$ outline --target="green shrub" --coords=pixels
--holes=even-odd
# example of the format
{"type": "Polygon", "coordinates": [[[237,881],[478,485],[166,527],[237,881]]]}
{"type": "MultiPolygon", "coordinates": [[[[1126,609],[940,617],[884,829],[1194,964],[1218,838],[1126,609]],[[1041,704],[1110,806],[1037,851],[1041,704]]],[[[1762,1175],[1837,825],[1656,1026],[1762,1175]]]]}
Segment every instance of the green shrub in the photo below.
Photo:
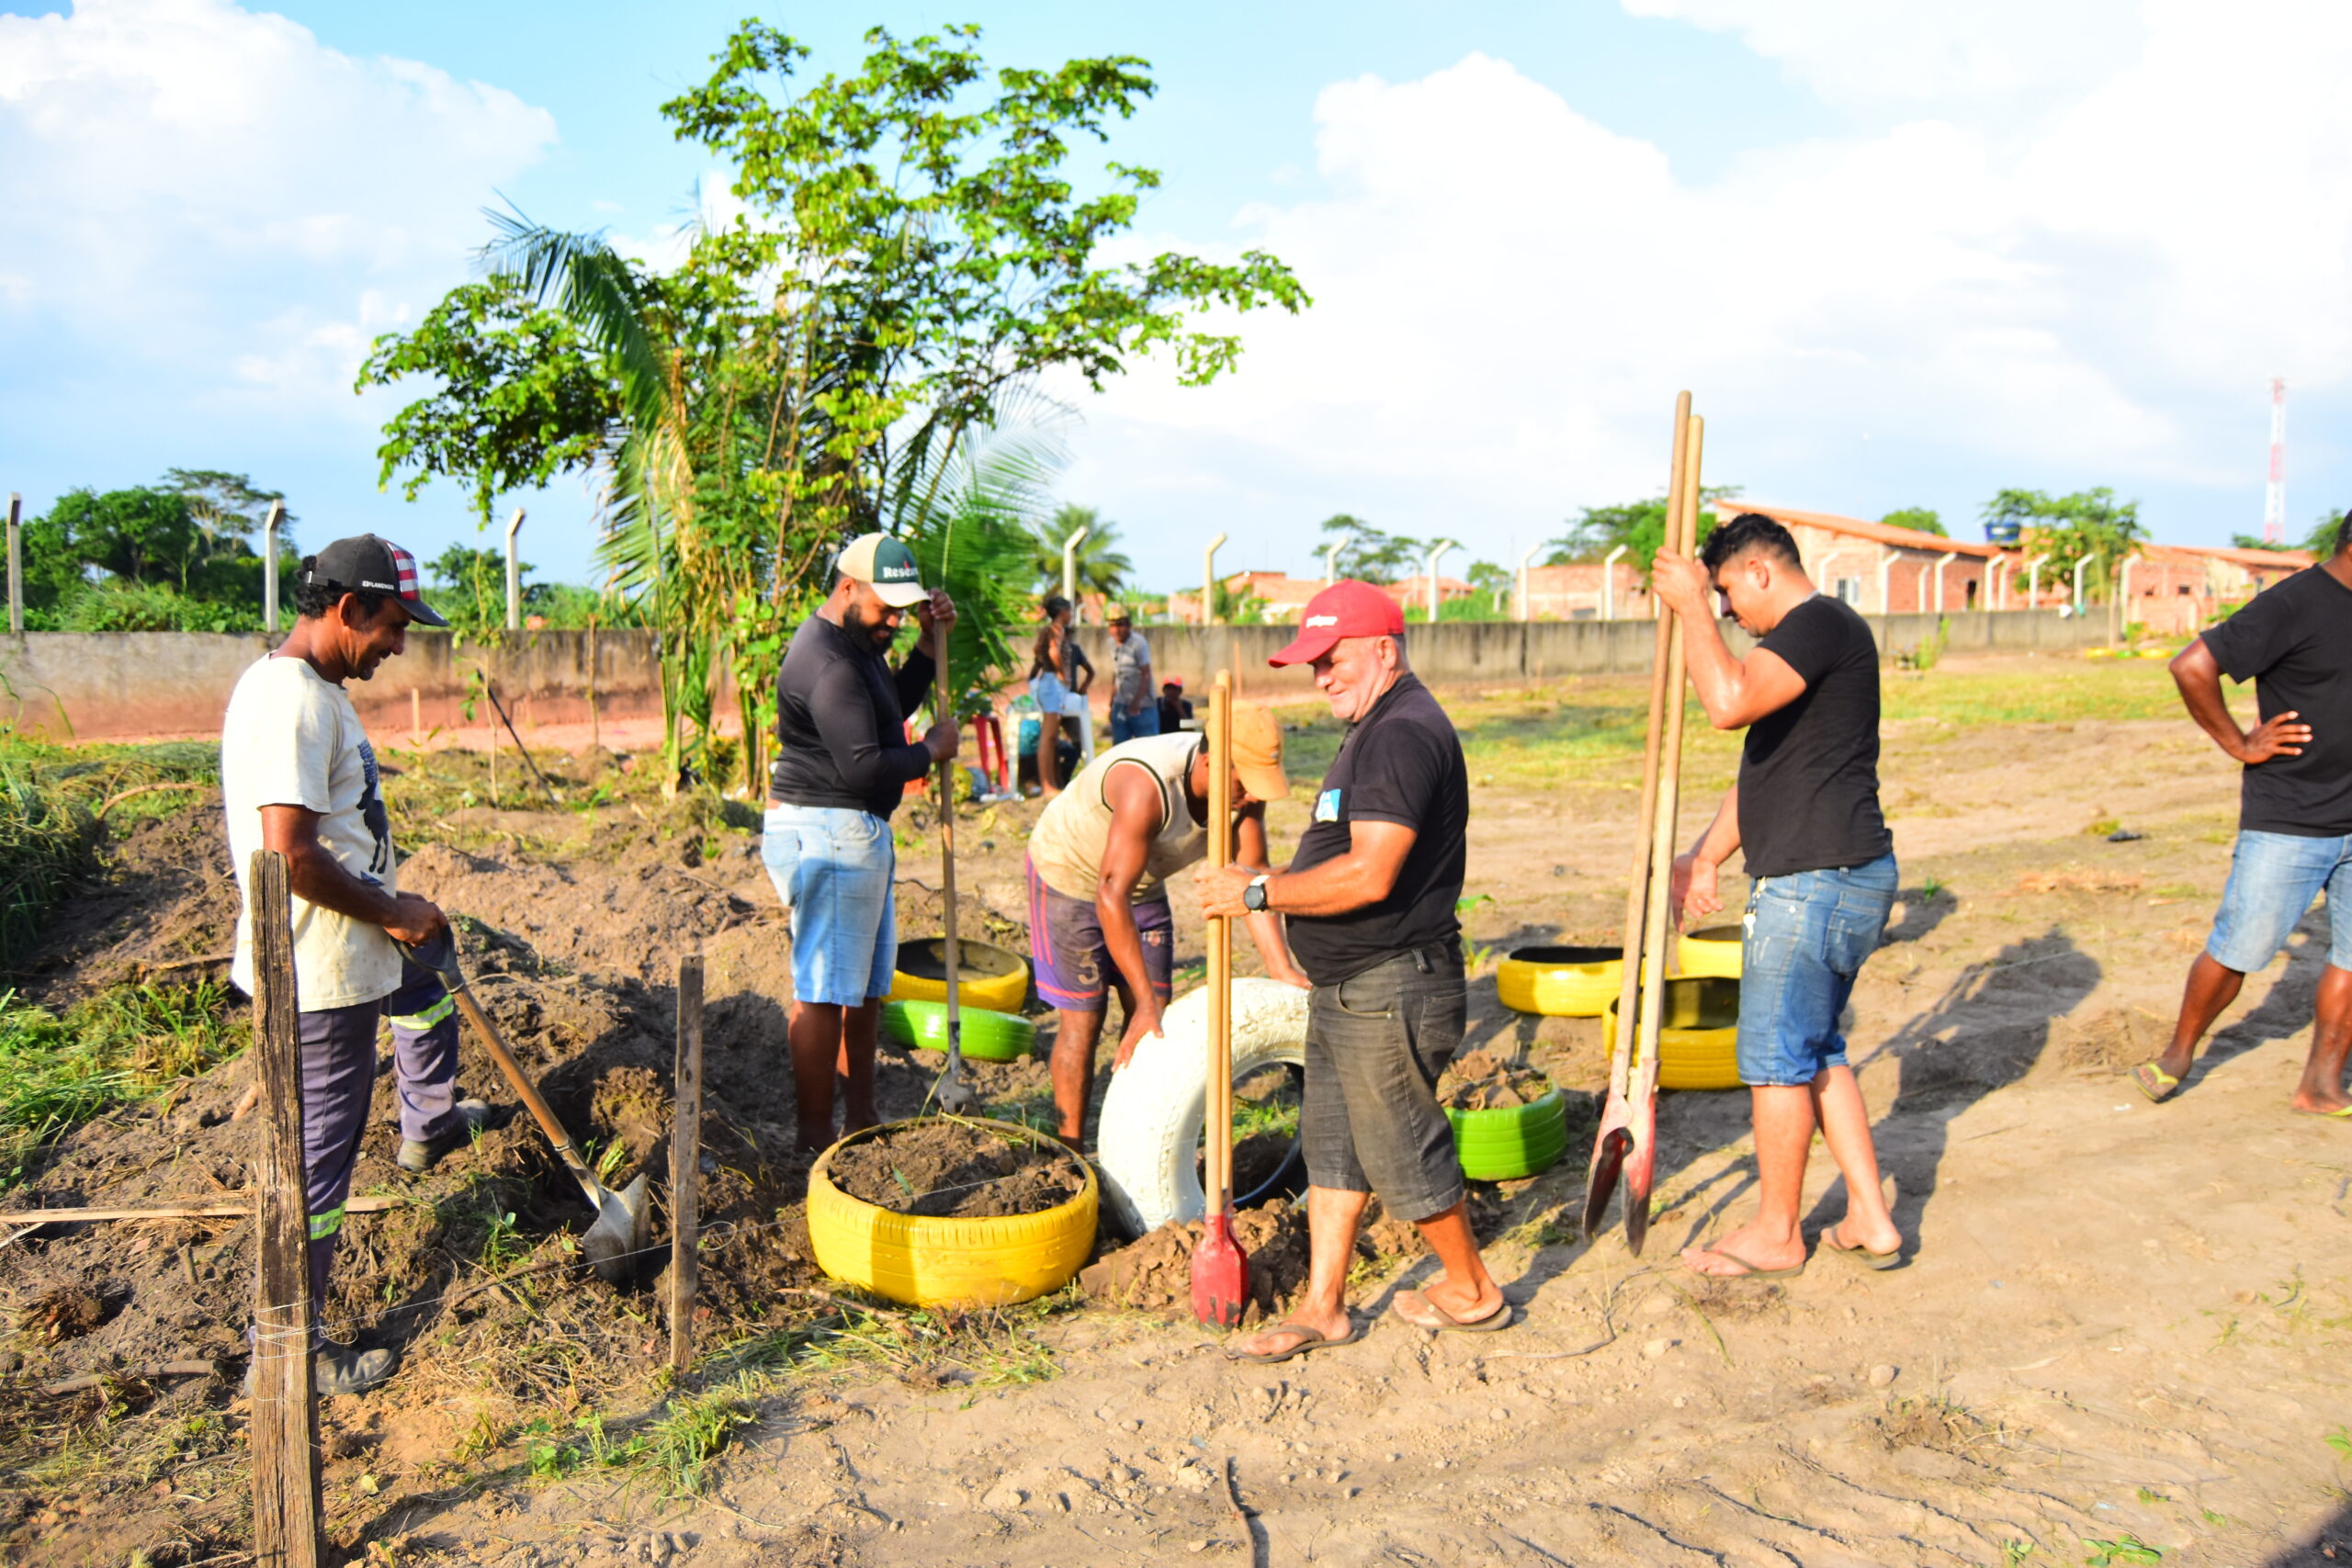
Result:
{"type": "Polygon", "coordinates": [[[92,868],[95,840],[94,816],[81,801],[39,783],[29,768],[0,761],[0,964],[11,963],[41,930],[69,885],[92,868]]]}

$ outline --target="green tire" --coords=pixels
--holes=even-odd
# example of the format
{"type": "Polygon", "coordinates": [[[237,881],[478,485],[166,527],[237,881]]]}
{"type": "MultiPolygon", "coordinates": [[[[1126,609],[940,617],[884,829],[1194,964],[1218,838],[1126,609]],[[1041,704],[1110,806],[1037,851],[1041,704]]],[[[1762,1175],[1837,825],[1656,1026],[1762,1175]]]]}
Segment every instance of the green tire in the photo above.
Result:
{"type": "Polygon", "coordinates": [[[1464,1176],[1477,1180],[1510,1180],[1535,1175],[1550,1168],[1565,1155],[1568,1140],[1565,1098],[1555,1088],[1532,1102],[1521,1106],[1465,1111],[1449,1107],[1444,1110],[1452,1127],[1464,1176]]]}
{"type": "MultiPolygon", "coordinates": [[[[1014,1061],[1033,1053],[1036,1035],[1035,1024],[1017,1015],[963,1006],[958,1010],[962,1055],[978,1060],[1014,1061]]],[[[948,1045],[946,1006],[943,1002],[908,1000],[886,1002],[881,1013],[880,1034],[896,1044],[944,1052],[948,1045]]]]}

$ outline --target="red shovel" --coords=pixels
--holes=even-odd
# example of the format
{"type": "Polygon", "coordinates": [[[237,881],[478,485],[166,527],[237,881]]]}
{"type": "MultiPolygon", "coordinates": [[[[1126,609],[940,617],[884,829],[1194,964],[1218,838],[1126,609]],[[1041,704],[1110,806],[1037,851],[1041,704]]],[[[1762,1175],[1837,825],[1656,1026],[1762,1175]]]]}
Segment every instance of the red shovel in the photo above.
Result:
{"type": "MultiPolygon", "coordinates": [[[[1233,1236],[1231,1078],[1231,934],[1229,918],[1215,917],[1207,921],[1207,953],[1210,1012],[1204,1110],[1205,1217],[1203,1235],[1191,1260],[1192,1305],[1197,1319],[1204,1325],[1227,1329],[1238,1327],[1250,1299],[1248,1256],[1233,1236]]],[[[1220,875],[1232,858],[1230,719],[1232,695],[1230,672],[1219,671],[1211,691],[1210,734],[1209,864],[1202,874],[1220,875]]]]}

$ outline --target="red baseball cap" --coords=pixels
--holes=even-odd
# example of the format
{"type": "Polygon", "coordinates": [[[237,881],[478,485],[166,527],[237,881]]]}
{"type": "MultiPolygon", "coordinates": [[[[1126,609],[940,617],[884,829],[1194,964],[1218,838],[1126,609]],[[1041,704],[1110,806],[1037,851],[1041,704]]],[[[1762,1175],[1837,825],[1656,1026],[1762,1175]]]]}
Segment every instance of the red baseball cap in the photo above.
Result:
{"type": "Polygon", "coordinates": [[[1339,641],[1348,637],[1405,635],[1405,620],[1398,602],[1374,585],[1356,580],[1341,580],[1316,594],[1305,606],[1299,636],[1270,659],[1270,664],[1276,667],[1311,662],[1328,653],[1339,641]]]}

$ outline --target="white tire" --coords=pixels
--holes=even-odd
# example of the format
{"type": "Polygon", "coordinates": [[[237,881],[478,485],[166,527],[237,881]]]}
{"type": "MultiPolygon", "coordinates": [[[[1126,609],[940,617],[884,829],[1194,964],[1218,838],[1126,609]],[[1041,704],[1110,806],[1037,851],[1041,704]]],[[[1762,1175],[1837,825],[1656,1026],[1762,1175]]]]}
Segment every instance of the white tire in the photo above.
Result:
{"type": "MultiPolygon", "coordinates": [[[[1209,998],[1204,987],[1175,1000],[1163,1015],[1162,1035],[1141,1041],[1127,1066],[1114,1075],[1098,1123],[1097,1157],[1104,1195],[1119,1223],[1138,1236],[1167,1223],[1200,1220],[1205,1212],[1205,1198],[1196,1168],[1204,1130],[1209,998]]],[[[1246,977],[1232,981],[1233,1079],[1237,1084],[1270,1066],[1303,1067],[1308,993],[1268,978],[1246,977]]]]}

